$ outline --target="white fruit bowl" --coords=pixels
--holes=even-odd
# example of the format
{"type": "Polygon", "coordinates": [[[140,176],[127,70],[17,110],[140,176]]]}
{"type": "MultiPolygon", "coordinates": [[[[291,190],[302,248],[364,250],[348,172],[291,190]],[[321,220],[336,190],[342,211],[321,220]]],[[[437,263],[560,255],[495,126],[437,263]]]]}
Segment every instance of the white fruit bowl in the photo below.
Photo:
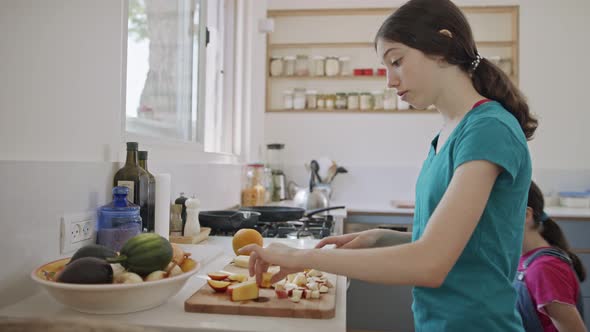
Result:
{"type": "Polygon", "coordinates": [[[199,261],[195,268],[176,276],[155,281],[151,281],[135,284],[78,284],[64,283],[47,280],[44,272],[56,272],[71,259],[65,258],[45,264],[34,270],[31,275],[32,279],[43,287],[55,300],[64,305],[80,312],[96,314],[119,314],[135,312],[150,309],[161,305],[181,290],[188,280],[192,276],[200,269],[199,261]]]}

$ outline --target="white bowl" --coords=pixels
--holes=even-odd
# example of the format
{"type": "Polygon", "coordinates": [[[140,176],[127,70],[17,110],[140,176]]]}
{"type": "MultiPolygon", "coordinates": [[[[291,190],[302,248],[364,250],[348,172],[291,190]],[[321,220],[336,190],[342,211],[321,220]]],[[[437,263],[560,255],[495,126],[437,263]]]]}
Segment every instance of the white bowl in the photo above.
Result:
{"type": "Polygon", "coordinates": [[[34,281],[38,283],[57,301],[64,305],[80,312],[98,314],[120,314],[140,311],[156,307],[164,303],[171,297],[178,293],[190,277],[194,275],[200,268],[199,261],[194,269],[176,276],[159,280],[133,284],[78,284],[64,283],[46,280],[43,271],[55,271],[68,262],[71,258],[64,258],[43,265],[32,272],[31,276],[34,281]]]}

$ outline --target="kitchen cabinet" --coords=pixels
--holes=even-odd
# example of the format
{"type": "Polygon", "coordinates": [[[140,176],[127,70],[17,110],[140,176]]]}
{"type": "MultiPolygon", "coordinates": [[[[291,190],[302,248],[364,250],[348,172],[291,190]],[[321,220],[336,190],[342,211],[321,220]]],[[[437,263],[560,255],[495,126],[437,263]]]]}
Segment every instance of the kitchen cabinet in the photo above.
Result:
{"type": "MultiPolygon", "coordinates": [[[[310,103],[300,104],[293,109],[293,103],[285,103],[285,91],[316,91],[318,100],[321,95],[336,98],[336,93],[373,93],[379,91],[383,92],[386,84],[385,76],[376,75],[383,66],[375,53],[373,41],[376,32],[385,18],[393,12],[394,8],[381,8],[342,9],[272,10],[266,15],[274,21],[274,31],[267,35],[266,98],[266,112],[291,112],[316,113],[321,112],[344,113],[388,113],[395,114],[411,112],[420,113],[435,113],[435,109],[421,110],[408,109],[404,106],[393,109],[374,108],[362,109],[354,102],[354,108],[332,109],[313,107],[309,107],[310,103]],[[348,58],[349,75],[328,76],[324,75],[314,75],[315,63],[313,59],[318,56],[327,57],[348,58]],[[297,59],[307,62],[309,70],[301,70],[297,76],[297,59]],[[355,69],[359,69],[373,71],[373,75],[355,75],[355,69]],[[286,76],[286,62],[291,62],[289,71],[290,76],[286,76]],[[270,63],[278,59],[285,60],[280,63],[270,63]]],[[[518,84],[519,35],[518,6],[482,6],[478,7],[461,7],[471,24],[480,54],[498,65],[518,84]]]]}

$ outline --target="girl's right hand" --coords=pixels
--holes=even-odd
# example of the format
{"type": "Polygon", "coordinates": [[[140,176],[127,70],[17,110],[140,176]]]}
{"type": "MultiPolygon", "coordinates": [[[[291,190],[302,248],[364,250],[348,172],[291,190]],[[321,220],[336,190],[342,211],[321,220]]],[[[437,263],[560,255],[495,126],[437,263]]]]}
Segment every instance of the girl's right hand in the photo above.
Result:
{"type": "Polygon", "coordinates": [[[366,231],[336,236],[332,236],[324,238],[314,247],[317,248],[321,248],[327,245],[333,244],[337,247],[335,248],[352,249],[370,248],[375,245],[380,236],[379,230],[368,230],[366,231]]]}

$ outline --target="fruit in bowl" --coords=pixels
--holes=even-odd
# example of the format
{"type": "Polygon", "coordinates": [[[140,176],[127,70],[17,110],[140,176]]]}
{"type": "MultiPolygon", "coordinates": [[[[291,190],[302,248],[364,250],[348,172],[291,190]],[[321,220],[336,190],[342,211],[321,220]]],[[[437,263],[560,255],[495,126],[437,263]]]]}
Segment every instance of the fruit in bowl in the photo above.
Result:
{"type": "Polygon", "coordinates": [[[105,254],[108,249],[95,245],[91,248],[82,248],[71,258],[60,259],[43,265],[32,272],[32,279],[43,287],[51,296],[64,305],[81,312],[100,314],[116,314],[134,312],[148,309],[161,305],[178,292],[199,269],[200,264],[189,257],[190,253],[183,253],[182,262],[172,261],[172,247],[167,240],[154,233],[143,233],[127,241],[121,250],[120,255],[105,254]]]}

